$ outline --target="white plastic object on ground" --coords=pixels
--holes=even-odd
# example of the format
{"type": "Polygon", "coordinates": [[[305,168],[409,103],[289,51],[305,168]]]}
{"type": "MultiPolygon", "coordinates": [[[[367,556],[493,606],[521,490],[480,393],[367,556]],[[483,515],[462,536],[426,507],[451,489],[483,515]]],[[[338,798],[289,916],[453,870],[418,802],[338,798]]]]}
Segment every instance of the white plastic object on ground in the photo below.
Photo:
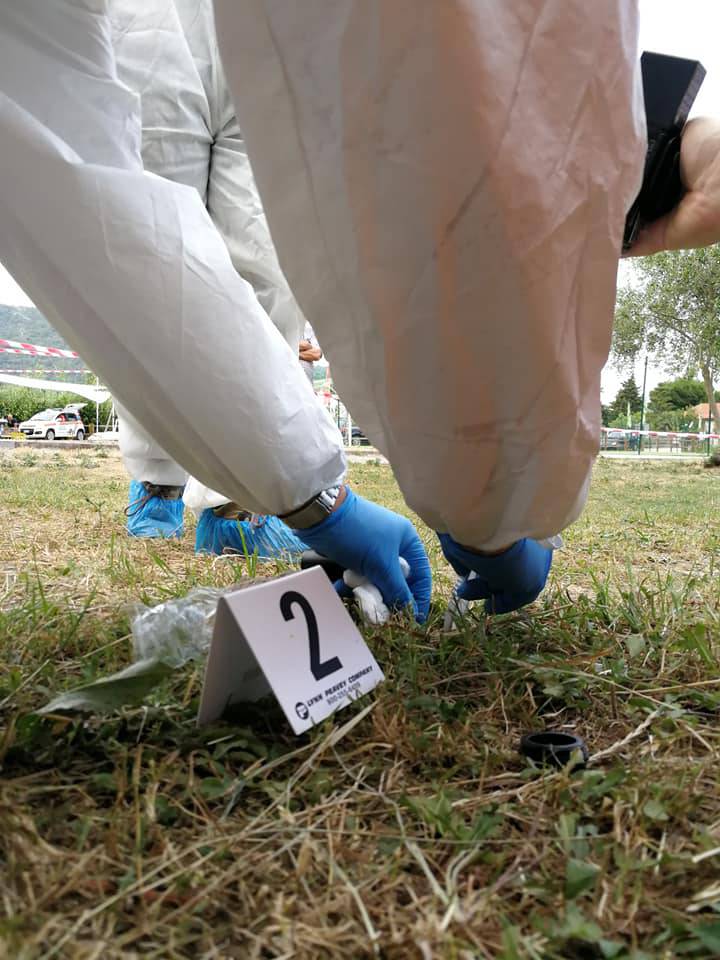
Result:
{"type": "MultiPolygon", "coordinates": [[[[461,627],[463,619],[467,614],[470,608],[470,601],[461,598],[457,596],[456,590],[453,590],[449,600],[443,623],[443,633],[450,633],[455,632],[461,627]]],[[[468,576],[468,580],[476,579],[477,574],[472,570],[468,576]]]]}
{"type": "MultiPolygon", "coordinates": [[[[377,587],[366,578],[352,570],[346,570],[343,575],[344,584],[351,588],[361,616],[364,621],[370,625],[379,626],[385,624],[390,618],[391,612],[384,602],[381,594],[377,587]]],[[[410,566],[404,558],[400,556],[400,564],[403,574],[407,580],[410,573],[410,566]]]]}

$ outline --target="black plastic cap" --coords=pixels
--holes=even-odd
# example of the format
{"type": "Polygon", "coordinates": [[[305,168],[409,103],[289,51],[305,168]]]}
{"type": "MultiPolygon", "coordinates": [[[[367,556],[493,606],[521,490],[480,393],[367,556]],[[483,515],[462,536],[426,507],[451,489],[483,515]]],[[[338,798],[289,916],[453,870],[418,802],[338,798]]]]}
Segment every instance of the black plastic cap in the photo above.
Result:
{"type": "Polygon", "coordinates": [[[583,740],[576,735],[560,731],[547,730],[528,734],[522,737],[520,745],[520,752],[537,764],[564,767],[573,759],[572,769],[578,769],[584,767],[588,758],[588,750],[583,740]]]}

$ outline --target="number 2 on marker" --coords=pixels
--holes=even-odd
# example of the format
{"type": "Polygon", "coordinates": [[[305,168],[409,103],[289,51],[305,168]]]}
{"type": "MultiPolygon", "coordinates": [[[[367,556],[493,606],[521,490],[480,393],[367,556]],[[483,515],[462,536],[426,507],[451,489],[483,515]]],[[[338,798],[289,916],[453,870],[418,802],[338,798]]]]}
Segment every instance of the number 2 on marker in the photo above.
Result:
{"type": "Polygon", "coordinates": [[[288,591],[280,598],[280,608],[285,621],[293,620],[295,616],[292,608],[295,603],[301,608],[307,624],[310,656],[310,669],[315,680],[319,681],[342,668],[342,664],[338,657],[333,657],[323,662],[320,658],[319,634],[316,617],[312,608],[306,597],[296,591],[288,591]]]}

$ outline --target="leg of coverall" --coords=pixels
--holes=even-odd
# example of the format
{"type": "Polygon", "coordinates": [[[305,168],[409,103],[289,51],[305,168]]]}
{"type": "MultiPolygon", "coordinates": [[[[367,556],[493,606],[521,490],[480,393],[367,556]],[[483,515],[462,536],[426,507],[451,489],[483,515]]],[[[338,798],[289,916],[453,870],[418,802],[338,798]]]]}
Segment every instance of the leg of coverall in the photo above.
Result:
{"type": "MultiPolygon", "coordinates": [[[[278,264],[219,59],[210,0],[149,3],[145,0],[113,0],[114,40],[120,76],[141,95],[143,132],[142,153],[145,170],[197,189],[229,250],[235,269],[251,283],[261,304],[294,350],[304,321],[278,264]]],[[[144,536],[173,535],[177,527],[177,486],[185,484],[187,476],[132,418],[121,417],[120,442],[126,467],[131,476],[128,533],[144,536]]],[[[200,520],[196,533],[196,549],[219,554],[226,548],[269,556],[299,552],[303,547],[282,523],[271,517],[255,518],[251,524],[239,517],[239,509],[227,506],[228,498],[190,479],[186,499],[200,520]]]]}
{"type": "Polygon", "coordinates": [[[139,152],[140,124],[138,96],[118,81],[106,7],[100,0],[10,0],[0,5],[0,186],[0,259],[55,326],[97,371],[119,400],[168,452],[205,482],[257,512],[286,512],[344,477],[344,459],[339,439],[295,364],[295,355],[265,317],[248,284],[234,270],[227,251],[195,190],[143,173],[139,152]],[[274,386],[269,404],[266,380],[274,386]]]}
{"type": "MultiPolygon", "coordinates": [[[[270,319],[283,335],[295,353],[305,322],[279,266],[242,137],[220,63],[214,34],[204,30],[204,37],[209,39],[207,57],[212,66],[210,81],[207,85],[215,135],[211,149],[210,167],[206,202],[211,218],[225,241],[236,269],[250,283],[270,319]]],[[[222,553],[228,550],[239,552],[256,552],[260,558],[297,557],[306,546],[276,517],[264,515],[238,517],[236,507],[220,495],[190,478],[183,498],[197,515],[196,550],[200,552],[222,553]]],[[[207,1],[202,8],[207,12],[212,9],[207,1]]]]}
{"type": "Polygon", "coordinates": [[[169,538],[182,536],[184,507],[182,496],[187,479],[187,474],[120,404],[115,400],[119,431],[119,445],[125,468],[131,478],[126,511],[128,535],[145,538],[169,538]]]}
{"type": "MultiPolygon", "coordinates": [[[[174,3],[170,0],[151,2],[144,0],[112,0],[110,11],[113,23],[113,44],[119,78],[140,95],[142,115],[142,158],[145,169],[160,176],[196,188],[205,203],[212,141],[210,109],[204,84],[174,3]],[[172,89],[176,100],[173,104],[170,94],[172,89]]],[[[120,449],[130,480],[127,527],[129,535],[147,537],[181,536],[183,508],[182,493],[189,476],[123,407],[117,403],[120,435],[120,449]]]]}

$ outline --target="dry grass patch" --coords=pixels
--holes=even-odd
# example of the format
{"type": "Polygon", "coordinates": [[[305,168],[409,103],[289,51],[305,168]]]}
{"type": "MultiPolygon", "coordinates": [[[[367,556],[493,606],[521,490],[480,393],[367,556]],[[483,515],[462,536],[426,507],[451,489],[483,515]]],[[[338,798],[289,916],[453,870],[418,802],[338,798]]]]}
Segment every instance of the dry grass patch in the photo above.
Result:
{"type": "MultiPolygon", "coordinates": [[[[277,708],[265,703],[237,710],[231,720],[200,731],[194,725],[202,671],[192,664],[167,683],[145,708],[105,717],[39,717],[31,712],[55,693],[118,669],[129,661],[127,602],[156,602],[200,584],[230,584],[249,571],[243,561],[192,556],[192,522],[180,542],[129,542],[122,529],[126,484],[117,456],[98,452],[44,456],[29,450],[0,462],[0,574],[0,765],[0,956],[11,958],[387,958],[705,958],[720,953],[719,648],[716,515],[720,479],[699,464],[600,462],[587,512],[569,533],[546,595],[531,611],[486,622],[478,614],[457,635],[445,636],[438,629],[451,579],[429,531],[424,532],[437,574],[434,616],[427,630],[400,621],[365,634],[388,679],[374,694],[299,739],[292,736],[277,708]],[[516,749],[521,732],[547,725],[575,729],[598,759],[582,773],[543,773],[526,766],[516,749]]],[[[351,474],[359,491],[397,509],[405,509],[387,466],[354,463],[351,474]]]]}

